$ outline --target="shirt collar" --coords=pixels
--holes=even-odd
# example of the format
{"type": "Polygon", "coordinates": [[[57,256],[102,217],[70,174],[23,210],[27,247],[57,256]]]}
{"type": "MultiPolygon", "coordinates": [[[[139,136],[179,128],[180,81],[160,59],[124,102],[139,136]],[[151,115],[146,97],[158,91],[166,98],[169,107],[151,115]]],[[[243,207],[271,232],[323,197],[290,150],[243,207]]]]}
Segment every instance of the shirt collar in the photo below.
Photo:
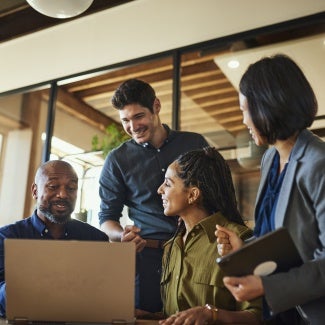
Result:
{"type": "MultiPolygon", "coordinates": [[[[169,142],[174,138],[175,138],[177,132],[173,130],[171,130],[167,124],[162,124],[165,129],[167,132],[167,136],[162,146],[163,146],[169,142]]],[[[154,148],[149,142],[141,143],[143,144],[138,144],[135,140],[131,139],[131,141],[135,144],[143,147],[144,148],[154,148]]]]}
{"type": "Polygon", "coordinates": [[[31,221],[34,228],[41,234],[43,234],[45,232],[46,226],[44,222],[37,216],[37,214],[36,210],[35,210],[31,218],[31,221]]]}
{"type": "MultiPolygon", "coordinates": [[[[218,224],[222,226],[224,226],[230,222],[223,216],[221,212],[217,212],[217,213],[211,215],[205,218],[195,226],[194,227],[201,227],[208,237],[210,242],[213,243],[216,241],[215,233],[216,229],[216,224],[218,224]]],[[[182,237],[184,235],[180,233],[176,236],[178,237],[182,237]]],[[[169,243],[173,240],[171,239],[167,242],[169,243]]]]}
{"type": "MultiPolygon", "coordinates": [[[[44,222],[39,218],[37,214],[37,210],[36,209],[31,217],[31,221],[34,228],[38,231],[41,236],[50,236],[49,231],[44,222]]],[[[65,237],[69,236],[70,232],[69,227],[69,223],[70,225],[71,221],[68,221],[65,227],[64,236],[65,237]]]]}
{"type": "Polygon", "coordinates": [[[198,225],[200,225],[207,235],[209,239],[210,242],[213,243],[216,241],[215,233],[216,229],[216,224],[218,224],[222,226],[226,225],[229,221],[223,216],[221,212],[217,212],[217,213],[211,215],[203,219],[198,225]]]}

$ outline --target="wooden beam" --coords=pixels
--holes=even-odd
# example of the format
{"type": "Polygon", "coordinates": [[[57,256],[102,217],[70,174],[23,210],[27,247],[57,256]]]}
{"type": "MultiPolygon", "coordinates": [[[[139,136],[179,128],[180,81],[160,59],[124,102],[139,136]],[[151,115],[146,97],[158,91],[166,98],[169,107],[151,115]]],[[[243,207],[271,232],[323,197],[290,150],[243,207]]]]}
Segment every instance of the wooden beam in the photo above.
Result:
{"type": "Polygon", "coordinates": [[[325,137],[325,128],[319,128],[317,129],[312,129],[311,131],[318,136],[322,138],[325,137]]]}
{"type": "MultiPolygon", "coordinates": [[[[95,109],[90,106],[81,100],[77,98],[63,89],[59,87],[57,97],[57,108],[63,110],[69,114],[95,127],[104,132],[107,126],[112,123],[120,125],[117,121],[115,121],[106,115],[95,109]]],[[[48,100],[48,91],[43,92],[43,98],[48,100]]]]}

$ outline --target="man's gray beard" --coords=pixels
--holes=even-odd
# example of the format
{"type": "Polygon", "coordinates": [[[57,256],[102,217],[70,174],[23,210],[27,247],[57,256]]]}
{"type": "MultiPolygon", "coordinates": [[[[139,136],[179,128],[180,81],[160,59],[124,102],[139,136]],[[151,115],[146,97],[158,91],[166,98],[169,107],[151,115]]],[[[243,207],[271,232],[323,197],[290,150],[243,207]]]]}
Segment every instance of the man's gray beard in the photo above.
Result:
{"type": "Polygon", "coordinates": [[[69,215],[64,215],[66,216],[61,215],[60,217],[57,217],[47,210],[44,210],[40,209],[40,210],[49,221],[56,224],[66,224],[71,218],[71,216],[69,215]]]}

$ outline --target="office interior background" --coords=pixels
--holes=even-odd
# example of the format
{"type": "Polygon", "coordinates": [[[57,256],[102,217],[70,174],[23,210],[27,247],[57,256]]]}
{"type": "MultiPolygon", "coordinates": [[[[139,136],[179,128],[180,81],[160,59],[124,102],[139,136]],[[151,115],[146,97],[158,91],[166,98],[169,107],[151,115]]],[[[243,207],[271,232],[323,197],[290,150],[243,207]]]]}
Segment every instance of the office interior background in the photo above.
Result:
{"type": "MultiPolygon", "coordinates": [[[[200,0],[148,0],[116,1],[109,7],[99,7],[106,1],[94,0],[93,5],[101,9],[93,10],[92,6],[83,14],[72,19],[60,20],[54,18],[45,24],[21,29],[14,35],[9,32],[25,16],[17,14],[30,9],[25,0],[3,1],[5,7],[10,2],[11,9],[0,7],[0,26],[6,27],[0,38],[0,226],[31,215],[34,208],[30,190],[35,172],[41,162],[50,159],[65,159],[77,169],[80,181],[76,212],[87,211],[88,222],[98,227],[97,215],[99,207],[98,179],[104,160],[103,152],[92,149],[93,136],[104,139],[106,126],[114,124],[121,129],[118,113],[109,102],[117,85],[130,78],[139,78],[151,83],[162,103],[161,120],[176,129],[202,133],[211,145],[219,149],[231,167],[240,211],[249,225],[253,227],[253,209],[259,178],[259,162],[264,149],[254,146],[242,121],[242,116],[238,104],[238,83],[247,66],[264,56],[282,53],[289,55],[300,65],[314,88],[319,104],[317,118],[311,128],[320,137],[325,138],[325,2],[321,0],[200,0]]],[[[41,14],[33,12],[35,23],[44,19],[41,14]]]]}

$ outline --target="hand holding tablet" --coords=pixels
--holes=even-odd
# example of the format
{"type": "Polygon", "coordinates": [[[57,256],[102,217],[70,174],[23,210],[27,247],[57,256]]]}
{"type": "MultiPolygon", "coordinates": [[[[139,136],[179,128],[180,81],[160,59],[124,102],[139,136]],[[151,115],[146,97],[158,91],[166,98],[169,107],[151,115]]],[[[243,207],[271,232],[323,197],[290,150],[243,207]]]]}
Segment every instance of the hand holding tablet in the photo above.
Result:
{"type": "Polygon", "coordinates": [[[222,257],[217,259],[217,263],[227,276],[242,276],[251,274],[265,276],[275,272],[284,272],[289,270],[290,268],[298,266],[302,264],[302,259],[289,233],[286,228],[282,227],[255,240],[251,241],[238,250],[222,257]]]}

